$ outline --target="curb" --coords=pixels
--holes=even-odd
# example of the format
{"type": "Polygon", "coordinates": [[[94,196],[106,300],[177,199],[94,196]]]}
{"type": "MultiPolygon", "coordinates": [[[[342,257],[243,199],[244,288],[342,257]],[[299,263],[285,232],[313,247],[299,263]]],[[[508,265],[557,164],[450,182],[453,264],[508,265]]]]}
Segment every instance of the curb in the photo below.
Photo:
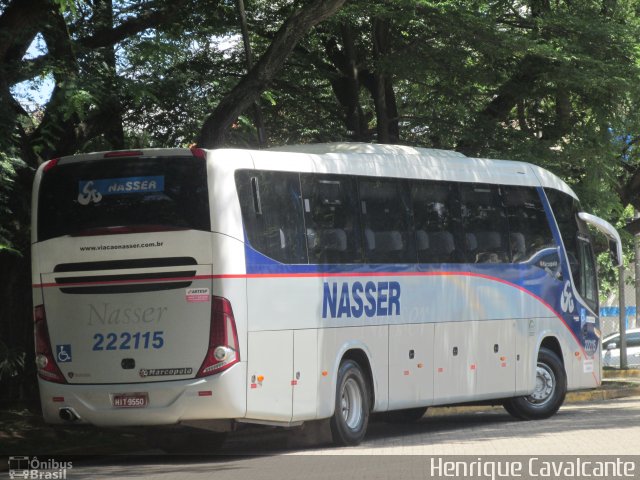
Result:
{"type": "MultiPolygon", "coordinates": [[[[611,388],[599,388],[591,390],[567,392],[565,399],[564,405],[595,401],[603,401],[636,396],[640,396],[640,385],[634,386],[626,386],[622,385],[611,388]]],[[[425,416],[452,415],[465,414],[483,412],[494,410],[500,411],[504,409],[501,405],[459,405],[455,406],[439,406],[429,407],[425,416]]],[[[613,384],[623,382],[609,382],[613,384]]]]}
{"type": "Polygon", "coordinates": [[[640,386],[636,386],[632,387],[622,387],[607,389],[599,389],[575,392],[568,392],[566,396],[565,403],[577,403],[590,401],[607,400],[636,396],[640,396],[640,386]]]}

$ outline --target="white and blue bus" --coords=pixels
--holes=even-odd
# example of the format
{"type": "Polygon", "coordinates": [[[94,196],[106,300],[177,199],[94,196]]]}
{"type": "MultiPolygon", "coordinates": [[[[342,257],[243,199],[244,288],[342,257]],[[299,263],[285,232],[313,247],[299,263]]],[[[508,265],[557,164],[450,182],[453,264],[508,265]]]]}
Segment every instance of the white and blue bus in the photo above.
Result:
{"type": "Polygon", "coordinates": [[[334,441],[349,445],[363,440],[371,412],[390,412],[391,418],[420,418],[428,406],[491,400],[502,403],[511,414],[522,419],[548,418],[560,408],[567,391],[601,385],[600,338],[596,268],[587,223],[591,223],[619,244],[617,232],[608,223],[582,212],[577,197],[565,183],[549,172],[527,163],[470,158],[451,151],[368,144],[322,144],[259,150],[152,149],[86,154],[50,160],[39,168],[34,182],[32,240],[35,339],[41,401],[46,422],[83,422],[107,426],[193,424],[203,422],[225,431],[239,422],[289,426],[329,418],[334,441]]]}

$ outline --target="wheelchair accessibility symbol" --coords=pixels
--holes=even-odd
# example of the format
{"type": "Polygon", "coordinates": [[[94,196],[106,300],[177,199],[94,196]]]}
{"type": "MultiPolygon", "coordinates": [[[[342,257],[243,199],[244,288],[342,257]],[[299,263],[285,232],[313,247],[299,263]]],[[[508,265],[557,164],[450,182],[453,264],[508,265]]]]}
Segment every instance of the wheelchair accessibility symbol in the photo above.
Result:
{"type": "Polygon", "coordinates": [[[71,346],[70,344],[66,344],[62,345],[56,345],[56,353],[57,361],[63,363],[72,361],[71,346]]]}

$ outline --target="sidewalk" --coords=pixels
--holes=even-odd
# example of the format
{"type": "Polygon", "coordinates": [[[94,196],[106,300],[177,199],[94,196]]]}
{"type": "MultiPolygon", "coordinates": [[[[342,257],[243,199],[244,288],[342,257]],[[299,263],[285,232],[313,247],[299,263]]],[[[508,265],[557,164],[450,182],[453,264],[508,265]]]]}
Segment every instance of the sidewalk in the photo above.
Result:
{"type": "MultiPolygon", "coordinates": [[[[0,456],[37,453],[52,455],[93,454],[129,454],[133,452],[147,451],[147,439],[142,432],[137,432],[133,429],[102,429],[86,425],[53,427],[45,424],[39,414],[21,408],[8,411],[0,411],[0,456]]],[[[565,404],[573,404],[581,402],[603,401],[626,397],[640,397],[640,370],[604,370],[603,375],[603,384],[596,389],[567,393],[565,404]]],[[[432,407],[427,410],[427,417],[456,415],[495,410],[503,412],[502,406],[490,406],[472,406],[432,407]]],[[[0,463],[0,472],[6,470],[6,464],[0,463]]],[[[235,435],[243,435],[240,431],[235,435]]]]}
{"type": "MultiPolygon", "coordinates": [[[[610,400],[627,397],[640,396],[640,369],[621,370],[603,370],[603,382],[601,386],[595,389],[579,391],[568,392],[565,399],[565,404],[570,404],[584,402],[610,400]]],[[[478,412],[492,410],[502,410],[501,406],[491,406],[457,405],[455,406],[446,406],[430,407],[427,412],[426,416],[450,415],[454,415],[472,412],[478,412]]]]}
{"type": "Polygon", "coordinates": [[[640,382],[640,369],[629,369],[625,370],[613,369],[607,369],[609,368],[603,370],[603,379],[627,379],[634,380],[640,382]]]}
{"type": "Polygon", "coordinates": [[[603,383],[598,389],[576,392],[568,392],[565,402],[572,403],[584,401],[605,400],[634,396],[640,396],[640,369],[617,370],[611,369],[603,370],[603,383]]]}

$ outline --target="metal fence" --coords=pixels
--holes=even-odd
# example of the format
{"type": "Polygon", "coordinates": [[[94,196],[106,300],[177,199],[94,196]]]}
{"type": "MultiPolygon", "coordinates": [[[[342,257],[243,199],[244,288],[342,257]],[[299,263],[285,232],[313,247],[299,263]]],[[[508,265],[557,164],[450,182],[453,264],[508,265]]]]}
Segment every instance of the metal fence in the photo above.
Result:
{"type": "MultiPolygon", "coordinates": [[[[614,307],[600,307],[600,326],[603,338],[613,333],[617,333],[620,329],[619,316],[619,307],[614,307]]],[[[626,324],[626,330],[637,327],[638,326],[636,318],[636,306],[627,306],[625,310],[626,324]]]]}

